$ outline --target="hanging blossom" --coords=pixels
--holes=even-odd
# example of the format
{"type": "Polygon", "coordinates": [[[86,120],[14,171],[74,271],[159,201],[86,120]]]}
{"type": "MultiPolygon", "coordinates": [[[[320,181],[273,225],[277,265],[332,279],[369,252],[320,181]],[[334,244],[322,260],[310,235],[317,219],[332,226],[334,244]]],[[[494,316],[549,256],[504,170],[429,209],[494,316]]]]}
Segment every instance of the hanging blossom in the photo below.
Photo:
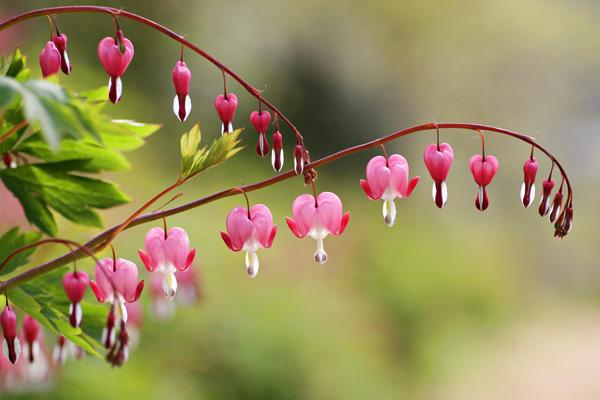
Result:
{"type": "Polygon", "coordinates": [[[394,225],[396,218],[396,211],[395,198],[408,198],[419,181],[419,177],[414,177],[409,180],[409,168],[408,163],[404,157],[398,154],[394,154],[389,157],[377,156],[372,158],[367,165],[366,170],[366,180],[360,180],[360,183],[367,196],[372,200],[384,199],[383,210],[383,214],[384,222],[390,227],[394,225]]]}
{"type": "Polygon", "coordinates": [[[537,160],[533,156],[533,148],[532,151],[531,156],[525,160],[523,167],[524,175],[524,181],[521,187],[520,195],[522,203],[526,209],[534,202],[535,195],[535,181],[538,168],[538,164],[537,160]]]}
{"type": "Polygon", "coordinates": [[[40,53],[39,58],[39,62],[43,77],[46,78],[52,75],[58,74],[61,68],[61,55],[57,47],[53,41],[48,41],[43,49],[40,53]]]}
{"type": "Polygon", "coordinates": [[[277,226],[273,224],[272,214],[267,206],[263,204],[258,204],[249,209],[242,207],[237,207],[231,210],[228,215],[226,221],[227,233],[221,231],[221,237],[229,249],[235,252],[242,250],[246,252],[245,261],[248,275],[253,278],[257,275],[259,268],[259,261],[256,252],[261,248],[270,248],[277,232],[277,226]]]}
{"type": "Polygon", "coordinates": [[[71,326],[76,328],[80,326],[82,321],[82,309],[80,303],[82,300],[89,283],[89,275],[84,271],[75,271],[66,273],[63,277],[63,287],[71,303],[69,311],[69,319],[71,326]]]}
{"type": "Polygon", "coordinates": [[[179,303],[185,306],[190,306],[194,304],[200,299],[202,294],[201,291],[197,268],[188,268],[187,270],[175,272],[179,285],[179,292],[177,299],[179,303]]]}
{"type": "Polygon", "coordinates": [[[216,99],[214,104],[222,124],[221,125],[221,133],[233,132],[233,125],[232,123],[237,109],[238,103],[237,96],[233,93],[226,93],[223,95],[218,95],[216,99]]]}
{"type": "Polygon", "coordinates": [[[90,281],[90,286],[96,297],[99,302],[108,302],[112,304],[103,333],[102,341],[107,349],[113,345],[115,337],[115,324],[119,322],[127,322],[127,310],[124,303],[137,301],[144,287],[144,280],[137,282],[138,276],[138,269],[134,262],[119,258],[115,260],[107,257],[101,260],[96,265],[95,276],[95,281],[90,281]]]}
{"type": "Polygon", "coordinates": [[[41,328],[38,322],[34,318],[29,315],[26,315],[23,320],[23,336],[25,340],[26,345],[25,350],[26,359],[32,364],[40,355],[40,351],[41,328]]]}
{"type": "Polygon", "coordinates": [[[126,71],[134,55],[134,47],[131,41],[125,38],[121,30],[117,28],[116,38],[106,37],[99,42],[98,49],[98,56],[106,72],[110,77],[108,86],[109,90],[109,98],[111,102],[116,104],[120,100],[122,93],[122,84],[121,77],[126,71]]]}
{"type": "Polygon", "coordinates": [[[552,201],[551,197],[552,191],[555,185],[555,183],[552,178],[552,174],[554,166],[553,162],[548,178],[542,182],[542,195],[539,207],[538,212],[541,217],[546,217],[551,210],[551,201],[552,201]]]}
{"type": "Polygon", "coordinates": [[[183,271],[188,269],[194,260],[196,253],[196,249],[190,249],[189,238],[187,233],[184,229],[177,227],[171,228],[166,232],[160,228],[156,227],[149,230],[145,239],[145,250],[139,250],[138,253],[148,272],[158,272],[162,274],[162,284],[164,296],[171,299],[176,295],[178,283],[175,274],[176,271],[183,271]]]}
{"type": "Polygon", "coordinates": [[[189,93],[191,77],[191,72],[184,61],[180,58],[176,63],[172,71],[172,78],[176,94],[173,101],[173,111],[180,121],[186,121],[191,111],[192,105],[189,93]]]}
{"type": "Polygon", "coordinates": [[[173,300],[164,296],[163,283],[162,277],[158,274],[151,274],[150,281],[149,290],[151,301],[151,307],[153,315],[158,319],[163,320],[167,320],[173,316],[176,308],[176,303],[170,300],[173,300]]]}
{"type": "Polygon", "coordinates": [[[17,320],[16,313],[11,308],[7,303],[3,311],[0,315],[0,325],[2,329],[4,339],[2,344],[3,354],[12,364],[16,363],[21,352],[21,347],[19,338],[17,336],[17,320]]]}
{"type": "Polygon", "coordinates": [[[251,122],[255,129],[259,134],[258,141],[256,147],[256,151],[259,156],[264,158],[269,152],[269,145],[266,136],[266,131],[267,131],[271,121],[271,114],[267,111],[260,110],[258,111],[254,111],[250,114],[250,118],[251,122]]]}
{"type": "Polygon", "coordinates": [[[469,167],[475,181],[479,187],[478,193],[475,200],[475,205],[478,210],[484,211],[489,207],[489,202],[486,188],[492,181],[499,168],[499,163],[496,157],[489,155],[473,155],[469,162],[469,167]]]}
{"type": "Polygon", "coordinates": [[[317,249],[314,257],[317,262],[321,264],[325,263],[327,259],[327,255],[324,249],[323,240],[330,234],[337,236],[342,234],[348,223],[350,216],[349,212],[343,214],[342,204],[340,199],[336,194],[329,192],[322,192],[316,198],[312,195],[308,194],[304,194],[297,197],[294,201],[292,207],[293,219],[286,217],[286,222],[293,233],[299,238],[303,238],[308,235],[317,241],[317,249]]]}
{"type": "Polygon", "coordinates": [[[67,52],[67,44],[68,40],[66,35],[60,33],[57,28],[57,33],[52,36],[52,41],[56,47],[59,52],[61,59],[60,65],[61,69],[64,74],[69,75],[72,70],[72,66],[69,59],[67,52]]]}
{"type": "Polygon", "coordinates": [[[454,152],[451,146],[447,143],[438,144],[431,144],[426,147],[423,156],[425,164],[434,182],[432,189],[432,196],[435,203],[438,208],[443,208],[446,204],[448,196],[446,181],[454,159],[454,152]]]}

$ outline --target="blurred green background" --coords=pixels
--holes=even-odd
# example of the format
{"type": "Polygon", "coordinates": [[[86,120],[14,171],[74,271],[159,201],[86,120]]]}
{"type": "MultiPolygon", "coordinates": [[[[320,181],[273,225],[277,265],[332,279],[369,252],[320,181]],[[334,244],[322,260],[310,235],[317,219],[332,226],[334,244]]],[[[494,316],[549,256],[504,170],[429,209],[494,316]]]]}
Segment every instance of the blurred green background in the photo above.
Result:
{"type": "MultiPolygon", "coordinates": [[[[343,236],[325,240],[330,261],[323,267],[313,263],[314,240],[297,240],[284,224],[295,196],[306,191],[300,178],[249,195],[252,202],[269,204],[280,229],[272,249],[260,252],[261,270],[255,281],[245,275],[242,254],[229,252],[218,235],[229,209],[243,203],[242,197],[227,199],[169,219],[169,224],[185,226],[199,252],[198,263],[204,295],[197,307],[179,310],[173,320],[161,323],[146,315],[140,343],[123,369],[113,369],[98,360],[71,361],[55,375],[52,386],[39,393],[2,394],[2,398],[43,399],[200,399],[600,399],[600,280],[598,236],[599,166],[600,37],[600,3],[588,0],[474,0],[330,1],[95,1],[139,13],[179,31],[258,87],[269,86],[264,95],[278,105],[301,129],[313,158],[428,120],[482,122],[528,133],[555,152],[570,173],[575,189],[575,228],[565,240],[554,239],[552,226],[537,215],[536,207],[525,210],[519,200],[523,161],[530,151],[526,144],[488,134],[488,152],[500,158],[501,168],[490,190],[491,208],[482,215],[473,206],[476,189],[467,167],[468,158],[479,150],[480,140],[470,132],[448,131],[441,134],[456,149],[455,163],[448,182],[450,202],[442,212],[431,201],[431,182],[422,162],[422,149],[435,138],[428,132],[388,144],[388,151],[406,155],[414,174],[423,178],[412,197],[398,203],[397,225],[390,229],[381,220],[381,203],[368,201],[357,182],[374,151],[352,156],[319,170],[318,189],[338,192],[353,218],[343,236]]],[[[108,110],[114,117],[164,123],[164,128],[148,140],[148,145],[132,154],[133,170],[109,176],[133,196],[134,203],[105,213],[105,225],[115,224],[178,176],[179,135],[201,120],[205,140],[219,135],[219,122],[212,102],[223,86],[219,70],[187,51],[186,61],[192,70],[192,115],[186,124],[178,123],[171,109],[173,94],[170,71],[178,56],[179,46],[150,29],[122,19],[122,28],[135,45],[136,55],[125,77],[123,101],[108,110]]],[[[102,86],[107,79],[95,55],[98,40],[114,31],[109,16],[82,14],[59,16],[60,29],[69,35],[69,53],[75,72],[60,82],[78,91],[102,86]]],[[[244,153],[186,185],[181,203],[223,188],[264,179],[273,174],[269,163],[254,156],[255,132],[246,130],[244,153]]],[[[0,34],[0,47],[5,54],[19,45],[35,63],[48,34],[48,23],[40,17],[0,34]]],[[[148,226],[128,230],[115,242],[120,255],[135,260],[148,226]]],[[[4,17],[36,7],[63,5],[73,2],[22,0],[0,4],[0,14],[4,17]]],[[[257,102],[231,81],[228,87],[241,99],[236,124],[250,127],[247,116],[257,102]]],[[[96,233],[62,221],[62,235],[81,242],[96,233]]],[[[285,129],[286,168],[290,168],[292,137],[285,129]]],[[[58,249],[39,251],[35,261],[44,261],[58,249]]],[[[547,174],[549,163],[542,159],[538,180],[547,174]]]]}

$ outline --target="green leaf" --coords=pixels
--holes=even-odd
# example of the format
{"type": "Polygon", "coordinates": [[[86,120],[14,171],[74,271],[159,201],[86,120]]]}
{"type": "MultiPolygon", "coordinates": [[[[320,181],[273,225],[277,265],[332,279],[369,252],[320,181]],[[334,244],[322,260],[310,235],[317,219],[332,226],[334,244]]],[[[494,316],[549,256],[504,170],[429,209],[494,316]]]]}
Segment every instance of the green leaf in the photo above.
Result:
{"type": "Polygon", "coordinates": [[[224,135],[213,141],[209,148],[203,147],[198,150],[201,140],[201,133],[198,123],[188,132],[183,134],[180,142],[181,152],[181,177],[186,179],[223,162],[232,157],[243,148],[237,146],[240,142],[239,137],[243,129],[238,129],[233,132],[224,135]]]}
{"type": "Polygon", "coordinates": [[[89,138],[84,138],[79,140],[69,139],[63,139],[60,144],[59,148],[55,150],[51,149],[38,132],[30,136],[13,149],[15,152],[28,154],[45,161],[52,162],[70,160],[88,160],[81,168],[73,169],[78,171],[87,172],[114,171],[122,170],[130,167],[130,165],[126,158],[119,152],[103,146],[97,142],[89,138]]]}
{"type": "Polygon", "coordinates": [[[24,208],[27,218],[44,232],[52,236],[56,234],[56,224],[48,208],[52,208],[71,221],[88,226],[101,227],[101,221],[98,215],[94,212],[93,208],[107,208],[122,204],[128,201],[128,197],[113,184],[96,179],[71,174],[67,172],[77,160],[70,160],[69,162],[27,165],[12,169],[7,169],[0,171],[0,177],[6,186],[19,200],[24,208]]]}
{"type": "Polygon", "coordinates": [[[111,120],[107,118],[99,121],[97,127],[101,134],[103,142],[106,146],[114,149],[124,151],[133,150],[140,147],[145,143],[143,139],[157,131],[163,125],[157,124],[147,124],[129,120],[111,120]]]}
{"type": "Polygon", "coordinates": [[[30,70],[26,66],[27,59],[21,52],[18,48],[17,48],[5,73],[6,76],[14,78],[21,82],[28,80],[30,75],[30,70]]]}
{"type": "MultiPolygon", "coordinates": [[[[40,239],[41,235],[39,232],[30,232],[20,233],[18,227],[14,227],[8,231],[2,236],[0,238],[0,260],[4,260],[11,252],[26,245],[33,243],[40,239]]],[[[0,271],[0,276],[8,274],[17,268],[27,263],[31,255],[36,249],[30,249],[19,254],[12,258],[0,271]]]]}

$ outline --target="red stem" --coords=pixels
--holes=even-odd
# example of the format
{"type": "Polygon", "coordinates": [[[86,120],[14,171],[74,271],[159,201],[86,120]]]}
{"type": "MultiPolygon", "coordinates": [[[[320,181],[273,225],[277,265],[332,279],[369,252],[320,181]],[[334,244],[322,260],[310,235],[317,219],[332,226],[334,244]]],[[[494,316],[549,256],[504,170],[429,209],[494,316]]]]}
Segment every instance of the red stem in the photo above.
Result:
{"type": "Polygon", "coordinates": [[[137,14],[111,7],[97,6],[73,5],[75,6],[63,6],[38,9],[26,12],[12,17],[0,22],[0,31],[4,30],[14,25],[36,17],[57,14],[82,13],[102,13],[125,18],[138,22],[160,32],[185,46],[204,58],[235,80],[246,90],[274,112],[278,114],[285,123],[292,129],[300,143],[303,143],[303,138],[299,131],[293,123],[273,104],[262,97],[259,90],[254,87],[211,55],[183,37],[170,29],[154,21],[137,14]]]}

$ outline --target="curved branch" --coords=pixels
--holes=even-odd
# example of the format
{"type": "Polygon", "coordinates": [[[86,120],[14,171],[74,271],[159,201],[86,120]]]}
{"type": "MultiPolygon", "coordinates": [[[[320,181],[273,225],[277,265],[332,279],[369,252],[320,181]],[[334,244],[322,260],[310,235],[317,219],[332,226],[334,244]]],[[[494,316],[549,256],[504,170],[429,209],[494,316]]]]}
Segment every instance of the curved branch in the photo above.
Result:
{"type": "Polygon", "coordinates": [[[218,60],[213,56],[187,40],[181,35],[166,27],[154,21],[137,14],[111,7],[97,6],[73,5],[75,6],[63,6],[38,9],[26,12],[12,17],[0,22],[0,32],[12,26],[36,17],[58,14],[85,13],[102,13],[129,19],[147,26],[155,30],[160,32],[183,45],[207,60],[239,83],[243,88],[269,108],[273,113],[277,115],[291,128],[299,142],[303,145],[303,138],[296,126],[273,104],[265,99],[259,90],[255,88],[241,77],[218,60]]]}
{"type": "MultiPolygon", "coordinates": [[[[562,165],[555,156],[539,144],[531,137],[512,131],[487,125],[468,123],[427,123],[407,128],[375,140],[336,152],[306,165],[306,170],[312,169],[326,165],[346,156],[363,151],[411,134],[432,130],[443,129],[461,129],[471,131],[483,131],[492,132],[518,139],[535,147],[549,157],[561,172],[568,189],[567,204],[572,203],[573,195],[571,183],[562,165]]],[[[171,209],[153,212],[142,215],[132,220],[125,229],[173,215],[228,197],[239,194],[240,189],[245,192],[249,192],[261,189],[296,176],[294,169],[262,181],[239,187],[234,187],[223,190],[171,209]]],[[[81,250],[77,249],[22,273],[0,284],[0,291],[32,279],[40,275],[51,271],[67,263],[86,256],[81,250]]],[[[123,225],[120,224],[101,233],[87,242],[84,246],[97,252],[106,247],[107,240],[123,225]]]]}

